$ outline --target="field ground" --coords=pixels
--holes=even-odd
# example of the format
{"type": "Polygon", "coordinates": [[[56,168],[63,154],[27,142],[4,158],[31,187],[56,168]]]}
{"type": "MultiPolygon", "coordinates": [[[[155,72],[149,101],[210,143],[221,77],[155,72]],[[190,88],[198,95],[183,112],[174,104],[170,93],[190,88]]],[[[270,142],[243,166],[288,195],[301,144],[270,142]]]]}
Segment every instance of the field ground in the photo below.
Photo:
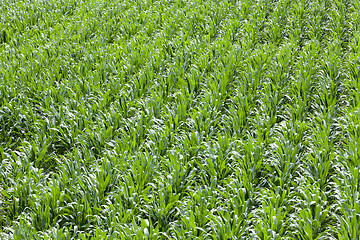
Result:
{"type": "Polygon", "coordinates": [[[360,162],[360,58],[360,1],[342,0],[101,0],[0,0],[0,189],[0,239],[313,239],[360,239],[359,168],[360,162]]]}

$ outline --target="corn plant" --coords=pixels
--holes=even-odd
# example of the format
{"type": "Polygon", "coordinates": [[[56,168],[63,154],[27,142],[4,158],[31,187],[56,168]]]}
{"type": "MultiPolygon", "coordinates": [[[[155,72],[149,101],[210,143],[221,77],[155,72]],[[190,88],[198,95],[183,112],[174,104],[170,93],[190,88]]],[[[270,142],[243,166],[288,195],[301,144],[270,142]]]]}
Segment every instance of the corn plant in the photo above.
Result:
{"type": "Polygon", "coordinates": [[[358,1],[344,0],[323,1],[319,0],[135,0],[79,0],[20,1],[0,0],[0,239],[359,239],[360,231],[359,217],[360,75],[360,5],[358,1]]]}

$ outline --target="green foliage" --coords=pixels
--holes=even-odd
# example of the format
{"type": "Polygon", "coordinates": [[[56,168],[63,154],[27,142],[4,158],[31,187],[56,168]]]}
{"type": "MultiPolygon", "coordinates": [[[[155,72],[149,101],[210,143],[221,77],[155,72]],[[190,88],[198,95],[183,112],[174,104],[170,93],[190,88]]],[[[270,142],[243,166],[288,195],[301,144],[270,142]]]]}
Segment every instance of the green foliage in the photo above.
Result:
{"type": "Polygon", "coordinates": [[[64,0],[58,1],[0,0],[0,239],[305,239],[359,239],[360,233],[360,107],[360,33],[360,1],[342,0],[173,0],[169,1],[157,0],[64,0]]]}

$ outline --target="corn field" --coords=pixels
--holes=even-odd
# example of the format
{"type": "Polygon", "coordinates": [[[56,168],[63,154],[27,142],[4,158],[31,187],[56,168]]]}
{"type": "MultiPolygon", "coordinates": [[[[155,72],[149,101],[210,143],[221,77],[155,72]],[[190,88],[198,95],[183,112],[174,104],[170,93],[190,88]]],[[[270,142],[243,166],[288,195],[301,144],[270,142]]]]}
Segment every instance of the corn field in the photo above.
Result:
{"type": "Polygon", "coordinates": [[[48,0],[0,0],[0,239],[277,239],[309,240],[324,239],[360,240],[360,1],[352,0],[48,0]]]}

